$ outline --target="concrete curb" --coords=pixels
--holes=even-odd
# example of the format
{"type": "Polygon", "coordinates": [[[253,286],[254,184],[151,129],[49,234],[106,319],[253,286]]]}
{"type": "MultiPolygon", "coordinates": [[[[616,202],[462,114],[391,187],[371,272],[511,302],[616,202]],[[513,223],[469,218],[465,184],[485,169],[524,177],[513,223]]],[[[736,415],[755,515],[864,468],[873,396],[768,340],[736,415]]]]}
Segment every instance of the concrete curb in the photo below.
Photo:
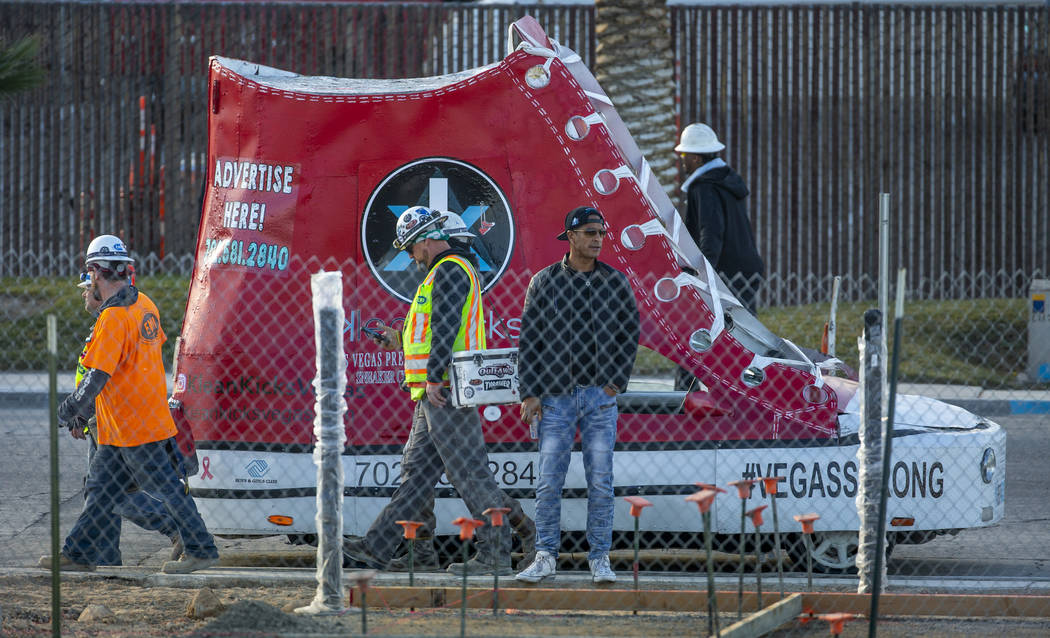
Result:
{"type": "MultiPolygon", "coordinates": [[[[149,586],[192,589],[206,586],[236,587],[299,586],[316,584],[316,570],[297,568],[251,568],[219,566],[191,574],[165,574],[156,569],[137,567],[103,567],[94,572],[62,572],[61,579],[73,581],[97,581],[118,580],[149,586]]],[[[1030,593],[1050,593],[1050,580],[1031,578],[934,578],[890,576],[889,582],[895,590],[982,592],[1012,591],[1030,593]]],[[[639,582],[647,589],[707,590],[706,575],[677,572],[672,574],[641,573],[639,582]]],[[[591,583],[591,575],[585,571],[559,571],[556,579],[546,587],[604,589],[591,583]]],[[[460,587],[461,577],[446,573],[416,573],[416,588],[460,587]]],[[[819,576],[820,594],[832,595],[830,590],[854,591],[857,585],[857,576],[824,576],[819,576]]],[[[0,578],[28,578],[50,581],[51,571],[33,567],[0,567],[0,578]]],[[[408,574],[379,572],[371,584],[376,587],[408,587],[408,574]]],[[[723,573],[715,576],[717,589],[735,594],[739,577],[723,573]]],[[[805,574],[785,574],[785,585],[789,591],[802,591],[808,582],[805,574]]],[[[491,587],[492,576],[470,576],[467,581],[471,587],[491,587]]],[[[627,590],[632,584],[630,571],[620,571],[620,580],[612,587],[627,590]]],[[[514,581],[513,575],[500,579],[501,587],[527,589],[531,587],[514,581]]],[[[765,572],[762,579],[770,593],[768,578],[771,573],[765,572]]],[[[346,580],[343,585],[349,588],[353,584],[346,580]]],[[[775,583],[777,576],[773,573],[771,582],[775,583]]]]}
{"type": "Polygon", "coordinates": [[[950,399],[940,399],[946,403],[960,407],[980,416],[992,417],[997,416],[1009,416],[1043,414],[1050,414],[1050,401],[1042,400],[1015,400],[993,399],[950,399]]]}

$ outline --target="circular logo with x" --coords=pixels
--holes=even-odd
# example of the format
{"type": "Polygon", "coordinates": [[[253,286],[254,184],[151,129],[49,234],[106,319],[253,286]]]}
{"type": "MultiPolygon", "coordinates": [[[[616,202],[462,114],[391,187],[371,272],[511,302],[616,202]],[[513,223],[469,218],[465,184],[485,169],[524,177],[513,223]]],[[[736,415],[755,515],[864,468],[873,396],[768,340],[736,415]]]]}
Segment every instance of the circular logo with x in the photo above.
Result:
{"type": "Polygon", "coordinates": [[[398,217],[407,209],[419,205],[460,215],[468,229],[475,237],[470,248],[476,259],[483,289],[487,290],[503,275],[512,256],[514,241],[514,223],[509,203],[496,182],[479,169],[467,163],[449,158],[423,158],[403,165],[384,178],[371,195],[366,206],[361,226],[365,258],[372,273],[384,288],[406,303],[410,301],[426,273],[419,270],[408,253],[393,247],[398,217]]]}

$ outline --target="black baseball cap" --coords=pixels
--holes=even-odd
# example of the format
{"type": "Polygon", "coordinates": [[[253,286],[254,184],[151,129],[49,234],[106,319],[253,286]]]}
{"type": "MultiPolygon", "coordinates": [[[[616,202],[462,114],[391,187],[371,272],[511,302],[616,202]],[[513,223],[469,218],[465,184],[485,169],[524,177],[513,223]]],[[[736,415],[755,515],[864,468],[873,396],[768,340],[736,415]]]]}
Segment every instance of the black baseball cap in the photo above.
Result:
{"type": "Polygon", "coordinates": [[[599,223],[605,226],[605,221],[603,215],[595,208],[588,206],[580,206],[572,210],[566,215],[564,227],[566,230],[556,237],[558,240],[567,241],[567,231],[572,230],[589,223],[599,223]]]}

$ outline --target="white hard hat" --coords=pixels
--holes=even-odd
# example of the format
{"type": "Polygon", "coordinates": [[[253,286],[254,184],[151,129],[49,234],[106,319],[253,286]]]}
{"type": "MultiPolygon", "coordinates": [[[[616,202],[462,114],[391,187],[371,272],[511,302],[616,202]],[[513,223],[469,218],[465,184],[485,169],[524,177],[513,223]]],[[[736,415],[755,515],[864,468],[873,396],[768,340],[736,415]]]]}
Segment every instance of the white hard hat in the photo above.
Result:
{"type": "Polygon", "coordinates": [[[91,241],[87,249],[86,254],[85,263],[90,264],[100,262],[133,262],[124,243],[118,237],[111,235],[100,235],[91,241]]]}
{"type": "Polygon", "coordinates": [[[450,238],[474,239],[477,236],[471,233],[460,215],[452,212],[445,212],[445,218],[442,227],[450,238]]]}
{"type": "Polygon", "coordinates": [[[445,214],[439,211],[422,206],[416,206],[408,209],[399,216],[396,227],[396,238],[392,245],[398,250],[407,250],[419,237],[425,233],[437,239],[448,239],[449,235],[442,229],[442,223],[445,218],[445,214]]]}
{"type": "Polygon", "coordinates": [[[714,131],[707,124],[695,123],[689,125],[682,131],[679,144],[673,149],[677,152],[699,154],[715,153],[725,149],[725,145],[719,141],[714,131]]]}

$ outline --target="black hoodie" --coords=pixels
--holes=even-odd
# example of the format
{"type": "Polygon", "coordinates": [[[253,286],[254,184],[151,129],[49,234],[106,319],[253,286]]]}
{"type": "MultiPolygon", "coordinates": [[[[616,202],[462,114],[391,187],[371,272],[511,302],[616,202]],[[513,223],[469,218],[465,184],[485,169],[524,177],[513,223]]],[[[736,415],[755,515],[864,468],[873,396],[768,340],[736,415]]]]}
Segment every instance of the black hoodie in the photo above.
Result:
{"type": "Polygon", "coordinates": [[[703,173],[689,185],[687,194],[686,225],[701,251],[716,270],[731,277],[739,273],[748,276],[755,274],[764,274],[764,263],[758,253],[751,224],[748,217],[745,199],[749,192],[740,175],[727,165],[703,173]]]}

